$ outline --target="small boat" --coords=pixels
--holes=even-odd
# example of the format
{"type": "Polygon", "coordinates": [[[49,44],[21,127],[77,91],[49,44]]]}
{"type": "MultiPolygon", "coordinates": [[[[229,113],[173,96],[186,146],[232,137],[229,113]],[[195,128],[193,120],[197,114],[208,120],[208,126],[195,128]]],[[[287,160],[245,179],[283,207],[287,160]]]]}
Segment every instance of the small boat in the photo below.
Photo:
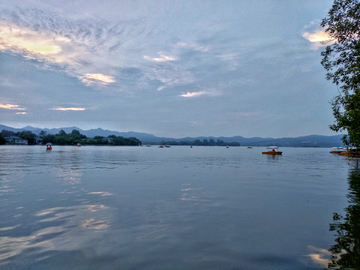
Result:
{"type": "Polygon", "coordinates": [[[163,147],[165,146],[162,145],[158,146],[158,148],[165,148],[163,147]]]}
{"type": "Polygon", "coordinates": [[[344,156],[353,156],[355,155],[351,152],[345,151],[341,151],[343,152],[338,153],[339,155],[344,156]]]}
{"type": "Polygon", "coordinates": [[[252,149],[252,147],[250,146],[248,146],[247,149],[252,149]]]}
{"type": "Polygon", "coordinates": [[[273,155],[282,155],[282,152],[280,151],[275,151],[279,148],[276,146],[271,146],[267,147],[268,151],[264,152],[262,152],[262,154],[273,155]]]}
{"type": "Polygon", "coordinates": [[[360,157],[360,153],[351,152],[345,151],[342,152],[338,154],[342,156],[352,157],[356,157],[358,158],[360,157]]]}
{"type": "Polygon", "coordinates": [[[360,154],[356,147],[351,147],[346,150],[342,151],[339,153],[338,154],[342,156],[355,157],[360,157],[360,154]]]}
{"type": "Polygon", "coordinates": [[[81,144],[79,143],[77,143],[77,147],[81,147],[81,144]]]}
{"type": "Polygon", "coordinates": [[[146,145],[146,147],[151,147],[151,145],[146,145]]]}
{"type": "Polygon", "coordinates": [[[169,145],[165,145],[166,148],[171,148],[171,146],[169,145]]]}
{"type": "Polygon", "coordinates": [[[52,144],[51,143],[47,143],[46,146],[46,150],[52,150],[52,144]]]}
{"type": "Polygon", "coordinates": [[[345,149],[341,147],[332,147],[330,153],[335,154],[339,154],[345,151],[345,149]]]}

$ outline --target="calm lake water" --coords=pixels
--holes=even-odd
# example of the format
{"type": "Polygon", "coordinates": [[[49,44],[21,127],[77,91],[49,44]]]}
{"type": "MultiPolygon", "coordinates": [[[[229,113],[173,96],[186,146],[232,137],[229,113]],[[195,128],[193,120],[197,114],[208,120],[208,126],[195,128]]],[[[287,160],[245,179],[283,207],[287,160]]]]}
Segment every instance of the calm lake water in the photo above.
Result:
{"type": "Polygon", "coordinates": [[[335,232],[328,229],[333,220],[333,213],[346,214],[344,208],[348,207],[349,177],[356,161],[329,153],[330,149],[318,148],[282,148],[283,156],[269,156],[260,154],[266,148],[226,147],[174,147],[161,149],[156,147],[56,146],[50,151],[46,151],[44,146],[0,146],[0,269],[191,269],[319,269],[326,268],[329,256],[328,249],[335,244],[335,232]]]}

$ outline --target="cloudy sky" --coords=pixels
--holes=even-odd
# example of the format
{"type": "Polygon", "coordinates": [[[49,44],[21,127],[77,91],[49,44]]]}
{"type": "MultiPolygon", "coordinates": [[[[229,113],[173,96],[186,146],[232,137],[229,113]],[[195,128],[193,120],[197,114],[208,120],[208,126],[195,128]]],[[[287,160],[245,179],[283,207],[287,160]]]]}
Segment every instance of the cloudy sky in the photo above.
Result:
{"type": "Polygon", "coordinates": [[[292,137],[314,134],[336,135],[327,127],[334,122],[329,101],[338,93],[335,85],[325,79],[325,71],[320,63],[326,37],[319,25],[331,7],[333,0],[139,0],[0,0],[0,124],[21,128],[28,125],[43,128],[76,126],[83,129],[100,128],[121,131],[136,131],[177,138],[188,136],[197,136],[292,137]]]}

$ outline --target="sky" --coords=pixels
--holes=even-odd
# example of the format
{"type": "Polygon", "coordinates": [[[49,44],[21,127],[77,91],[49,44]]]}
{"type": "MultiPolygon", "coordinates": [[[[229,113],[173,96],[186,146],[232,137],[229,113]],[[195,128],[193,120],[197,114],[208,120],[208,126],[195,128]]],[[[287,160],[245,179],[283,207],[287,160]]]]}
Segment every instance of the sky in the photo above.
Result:
{"type": "Polygon", "coordinates": [[[43,128],[78,127],[82,129],[103,128],[122,132],[131,131],[150,133],[159,136],[178,138],[193,136],[295,137],[313,134],[326,135],[336,135],[328,126],[334,123],[330,102],[338,93],[336,86],[325,79],[326,70],[321,66],[321,53],[330,43],[320,24],[334,2],[327,0],[147,0],[12,0],[0,0],[0,124],[21,128],[28,125],[43,128]]]}

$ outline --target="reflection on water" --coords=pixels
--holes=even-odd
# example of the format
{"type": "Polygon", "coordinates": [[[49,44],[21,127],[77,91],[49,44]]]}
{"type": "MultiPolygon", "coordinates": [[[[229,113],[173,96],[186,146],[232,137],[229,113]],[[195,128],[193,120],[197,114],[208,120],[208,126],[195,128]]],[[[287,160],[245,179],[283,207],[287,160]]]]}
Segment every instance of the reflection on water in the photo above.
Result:
{"type": "Polygon", "coordinates": [[[58,173],[58,178],[66,185],[71,185],[80,184],[82,176],[82,175],[79,171],[71,169],[70,171],[68,170],[59,170],[58,173]]]}
{"type": "Polygon", "coordinates": [[[328,154],[328,149],[299,149],[285,148],[283,156],[264,156],[259,149],[207,147],[174,147],[167,149],[132,147],[56,147],[51,151],[36,147],[15,147],[0,147],[0,268],[21,270],[44,269],[66,270],[129,269],[196,269],[255,270],[259,269],[296,270],[318,269],[326,266],[330,257],[329,251],[316,247],[329,247],[333,242],[333,234],[327,230],[332,212],[341,210],[348,204],[344,195],[348,192],[346,180],[348,169],[347,158],[328,154]]]}
{"type": "Polygon", "coordinates": [[[282,157],[281,155],[266,155],[268,163],[269,162],[274,163],[279,161],[282,157]]]}
{"type": "Polygon", "coordinates": [[[329,262],[329,259],[331,254],[329,250],[321,248],[318,248],[314,246],[309,246],[308,248],[311,253],[307,256],[316,264],[323,267],[327,267],[329,262]]]}
{"type": "Polygon", "coordinates": [[[331,258],[327,269],[360,269],[360,170],[358,162],[359,160],[355,159],[351,160],[353,167],[349,173],[348,181],[349,187],[349,191],[348,198],[349,206],[345,208],[345,215],[341,215],[334,212],[333,219],[334,222],[330,224],[330,230],[336,233],[335,245],[332,246],[329,250],[331,253],[331,258]]]}
{"type": "Polygon", "coordinates": [[[103,205],[81,205],[83,206],[63,207],[57,207],[42,210],[34,214],[39,224],[43,224],[42,227],[28,235],[18,236],[22,234],[20,228],[22,224],[10,227],[1,228],[0,231],[8,231],[8,236],[0,237],[0,266],[9,263],[8,259],[18,255],[27,250],[32,250],[37,253],[60,250],[64,251],[75,250],[89,240],[89,235],[83,232],[83,230],[104,230],[110,226],[111,221],[106,219],[110,216],[108,212],[100,212],[109,208],[103,205]]]}

